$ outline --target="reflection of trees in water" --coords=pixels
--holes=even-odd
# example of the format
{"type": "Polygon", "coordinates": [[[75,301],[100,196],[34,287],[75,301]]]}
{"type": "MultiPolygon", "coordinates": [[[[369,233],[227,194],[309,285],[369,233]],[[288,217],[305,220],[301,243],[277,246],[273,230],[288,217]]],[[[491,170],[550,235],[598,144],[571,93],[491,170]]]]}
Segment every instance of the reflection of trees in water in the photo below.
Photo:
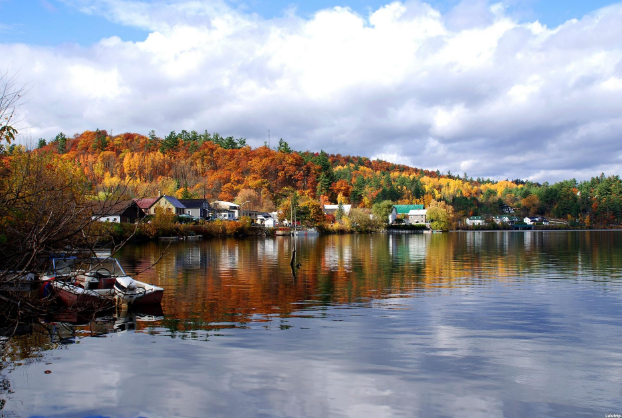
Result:
{"type": "MultiPolygon", "coordinates": [[[[272,239],[218,240],[171,246],[169,255],[142,279],[166,288],[163,305],[166,316],[164,323],[169,330],[214,329],[244,326],[248,323],[276,316],[286,317],[302,310],[314,310],[323,305],[355,303],[366,303],[373,299],[391,297],[410,297],[421,294],[436,294],[444,290],[474,286],[488,280],[507,282],[551,275],[566,277],[610,277],[612,270],[621,268],[622,233],[547,233],[535,232],[477,232],[422,235],[404,234],[389,234],[328,236],[298,241],[298,260],[303,265],[293,280],[289,265],[292,243],[289,237],[272,239]]],[[[128,247],[122,255],[124,267],[140,269],[141,265],[150,265],[159,255],[159,244],[128,247]]]]}
{"type": "MultiPolygon", "coordinates": [[[[5,374],[19,365],[43,361],[43,351],[61,348],[81,338],[116,332],[141,332],[183,338],[201,338],[219,334],[223,329],[247,327],[252,322],[266,322],[274,326],[288,327],[281,322],[292,316],[315,316],[322,307],[355,303],[363,307],[372,300],[390,297],[420,297],[440,294],[454,289],[480,285],[485,281],[508,282],[541,279],[601,280],[604,287],[619,278],[622,265],[622,232],[545,233],[539,232],[515,233],[472,232],[425,235],[393,235],[387,234],[331,236],[298,241],[300,268],[296,280],[292,278],[289,263],[291,238],[277,239],[217,240],[200,243],[173,245],[161,263],[138,278],[165,287],[164,312],[149,313],[148,317],[113,316],[87,321],[74,320],[74,325],[54,323],[28,329],[24,335],[1,340],[2,360],[0,368],[0,399],[10,399],[10,385],[5,374]],[[237,263],[230,262],[235,255],[237,263]]],[[[120,257],[123,266],[130,273],[142,270],[158,258],[163,247],[156,243],[126,248],[120,257]]]]}

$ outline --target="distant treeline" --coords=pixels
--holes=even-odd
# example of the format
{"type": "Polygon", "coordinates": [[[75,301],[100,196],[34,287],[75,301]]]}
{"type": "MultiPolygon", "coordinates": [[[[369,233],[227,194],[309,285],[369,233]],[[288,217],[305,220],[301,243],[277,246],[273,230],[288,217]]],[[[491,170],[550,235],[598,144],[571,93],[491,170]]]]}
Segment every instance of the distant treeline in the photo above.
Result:
{"type": "MultiPolygon", "coordinates": [[[[159,192],[184,198],[203,197],[207,199],[233,201],[242,193],[247,201],[251,195],[249,208],[275,210],[296,190],[301,196],[324,203],[350,203],[355,207],[370,208],[376,203],[389,201],[400,204],[429,204],[433,201],[443,201],[452,207],[455,219],[476,215],[492,215],[501,213],[504,207],[511,207],[518,216],[540,215],[567,220],[578,225],[593,226],[619,225],[622,221],[622,184],[619,176],[598,176],[586,181],[566,180],[553,184],[514,180],[495,181],[436,171],[430,171],[363,157],[307,151],[294,151],[282,138],[276,148],[248,146],[244,138],[224,137],[217,133],[189,131],[172,132],[159,138],[153,130],[147,135],[128,133],[111,136],[103,129],[76,134],[71,139],[61,133],[49,141],[41,139],[35,152],[58,154],[61,159],[76,164],[90,185],[94,196],[104,193],[112,187],[126,184],[127,197],[143,196],[159,192]]],[[[21,147],[10,146],[4,153],[9,156],[24,151],[21,147]]]]}

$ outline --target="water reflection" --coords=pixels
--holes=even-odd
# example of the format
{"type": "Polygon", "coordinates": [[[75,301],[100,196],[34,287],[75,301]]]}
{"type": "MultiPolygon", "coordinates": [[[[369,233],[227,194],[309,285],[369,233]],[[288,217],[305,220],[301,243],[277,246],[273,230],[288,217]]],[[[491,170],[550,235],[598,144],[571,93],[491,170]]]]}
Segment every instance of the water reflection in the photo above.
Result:
{"type": "MultiPolygon", "coordinates": [[[[174,318],[176,326],[194,328],[225,322],[243,325],[273,315],[288,315],[304,306],[311,307],[328,304],[368,303],[371,299],[440,292],[444,289],[468,289],[492,280],[510,284],[519,281],[538,278],[600,281],[608,286],[617,286],[621,264],[620,253],[613,250],[622,246],[620,235],[614,232],[548,233],[530,231],[499,233],[484,232],[422,235],[354,235],[302,238],[298,240],[298,258],[301,268],[293,279],[289,265],[292,243],[290,238],[247,240],[222,240],[197,243],[179,243],[168,248],[168,253],[153,269],[142,274],[142,280],[156,283],[166,289],[163,305],[167,318],[174,318]]],[[[123,265],[130,274],[140,271],[157,260],[166,245],[152,243],[126,248],[121,255],[123,265]]]]}
{"type": "MultiPolygon", "coordinates": [[[[173,244],[157,266],[139,275],[140,279],[166,288],[161,313],[112,315],[84,322],[67,318],[46,328],[47,338],[30,336],[5,342],[20,347],[6,361],[13,390],[5,410],[50,416],[325,416],[600,416],[622,410],[619,393],[622,388],[622,296],[621,291],[622,232],[543,233],[529,232],[482,232],[421,235],[354,235],[300,238],[297,245],[301,267],[293,278],[289,264],[293,241],[289,237],[173,244]],[[26,368],[18,358],[44,358],[45,349],[52,354],[26,368]],[[64,398],[56,387],[75,396],[64,398]],[[41,378],[48,367],[53,372],[41,378]]],[[[167,246],[155,243],[125,248],[119,259],[129,275],[140,272],[155,262],[167,246]]]]}

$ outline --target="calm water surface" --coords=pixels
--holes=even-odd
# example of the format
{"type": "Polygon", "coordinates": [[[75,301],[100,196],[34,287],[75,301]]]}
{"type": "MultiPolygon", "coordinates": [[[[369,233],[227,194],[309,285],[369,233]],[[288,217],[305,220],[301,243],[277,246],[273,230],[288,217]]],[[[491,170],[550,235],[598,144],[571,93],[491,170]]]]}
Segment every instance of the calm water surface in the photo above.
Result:
{"type": "MultiPolygon", "coordinates": [[[[607,414],[622,414],[622,232],[475,232],[425,235],[354,235],[304,238],[297,241],[300,267],[293,276],[289,263],[292,241],[287,237],[172,244],[158,265],[136,277],[166,288],[161,312],[126,313],[85,324],[51,323],[46,330],[4,342],[5,356],[0,376],[7,379],[0,397],[6,400],[0,416],[91,417],[553,417],[603,417],[607,414]]],[[[119,259],[130,275],[146,269],[160,257],[166,243],[125,247],[119,259]]]]}

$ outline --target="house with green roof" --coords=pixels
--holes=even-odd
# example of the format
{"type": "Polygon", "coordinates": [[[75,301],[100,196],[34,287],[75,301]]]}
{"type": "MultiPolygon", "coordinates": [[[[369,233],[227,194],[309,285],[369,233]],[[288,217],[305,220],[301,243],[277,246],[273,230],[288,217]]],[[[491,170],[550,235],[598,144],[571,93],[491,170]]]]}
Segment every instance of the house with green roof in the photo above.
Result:
{"type": "Polygon", "coordinates": [[[389,216],[389,224],[394,224],[397,219],[405,219],[406,223],[411,223],[411,218],[413,218],[413,223],[425,223],[426,210],[424,209],[424,205],[420,204],[412,204],[408,205],[394,205],[391,212],[389,216]],[[414,216],[410,216],[412,210],[412,215],[414,216]]]}

